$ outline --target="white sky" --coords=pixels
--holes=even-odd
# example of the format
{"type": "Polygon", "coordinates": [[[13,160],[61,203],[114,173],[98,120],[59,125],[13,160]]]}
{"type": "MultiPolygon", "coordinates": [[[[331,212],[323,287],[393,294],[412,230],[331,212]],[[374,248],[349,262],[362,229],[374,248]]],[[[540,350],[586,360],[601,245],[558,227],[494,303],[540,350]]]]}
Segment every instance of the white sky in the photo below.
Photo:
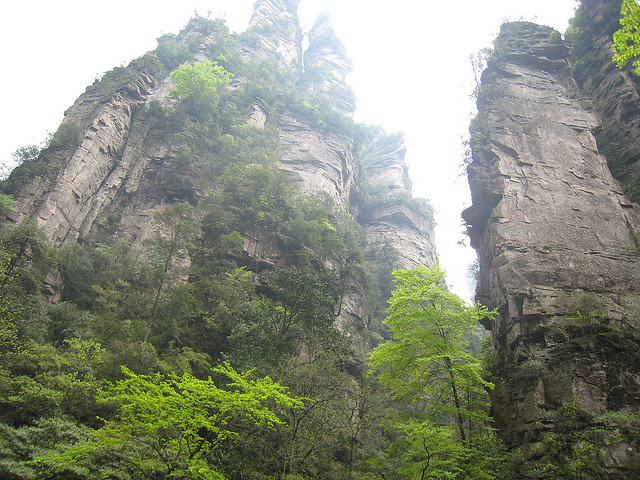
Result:
{"type": "MultiPolygon", "coordinates": [[[[457,244],[465,238],[459,213],[471,203],[466,179],[460,176],[463,155],[462,138],[466,137],[474,103],[470,96],[473,89],[473,76],[469,56],[490,45],[504,20],[528,20],[552,26],[564,33],[578,0],[460,0],[448,2],[433,2],[426,0],[302,0],[299,11],[304,31],[308,31],[319,12],[330,11],[333,24],[356,68],[348,80],[357,95],[356,121],[381,125],[390,133],[403,132],[408,149],[407,158],[416,195],[430,199],[437,213],[437,249],[452,288],[459,295],[469,298],[466,276],[467,267],[475,258],[474,250],[457,244]]],[[[101,2],[82,0],[21,0],[5,2],[0,20],[3,72],[0,77],[3,110],[0,119],[0,163],[8,163],[17,147],[38,143],[56,129],[65,111],[96,77],[155,48],[155,39],[163,33],[177,33],[194,13],[225,18],[231,30],[242,31],[247,27],[254,0],[113,0],[101,2]]]]}

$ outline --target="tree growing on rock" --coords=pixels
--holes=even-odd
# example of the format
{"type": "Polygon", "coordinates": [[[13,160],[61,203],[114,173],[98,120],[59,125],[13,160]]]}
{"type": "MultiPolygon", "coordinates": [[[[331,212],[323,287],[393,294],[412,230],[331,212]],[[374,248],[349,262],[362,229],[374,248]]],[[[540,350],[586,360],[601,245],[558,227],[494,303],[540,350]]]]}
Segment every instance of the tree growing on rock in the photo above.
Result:
{"type": "Polygon", "coordinates": [[[218,88],[229,84],[233,75],[215,62],[208,60],[191,64],[185,63],[175,70],[170,75],[170,79],[175,86],[170,92],[171,96],[180,100],[185,103],[190,111],[194,114],[201,117],[207,115],[216,104],[218,88]]]}
{"type": "Polygon", "coordinates": [[[622,4],[621,11],[622,18],[620,20],[621,28],[614,33],[613,37],[615,54],[612,59],[620,69],[630,61],[636,59],[631,63],[635,68],[636,75],[640,75],[640,45],[640,5],[637,0],[624,0],[622,4]]]}

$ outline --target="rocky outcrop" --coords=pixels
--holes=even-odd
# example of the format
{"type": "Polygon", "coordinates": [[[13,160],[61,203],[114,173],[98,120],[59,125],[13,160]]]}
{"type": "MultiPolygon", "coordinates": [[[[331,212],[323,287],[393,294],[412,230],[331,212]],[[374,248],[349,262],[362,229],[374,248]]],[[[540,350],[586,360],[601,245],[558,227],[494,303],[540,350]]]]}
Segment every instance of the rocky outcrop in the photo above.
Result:
{"type": "Polygon", "coordinates": [[[346,78],[353,68],[352,62],[348,59],[344,46],[334,32],[329,15],[325,12],[318,17],[309,34],[309,45],[304,55],[304,70],[306,79],[310,83],[309,90],[309,96],[323,95],[330,100],[334,109],[351,116],[355,110],[355,97],[351,89],[346,82],[346,78]]]}
{"type": "Polygon", "coordinates": [[[20,191],[17,200],[19,207],[17,221],[30,219],[40,226],[54,243],[59,244],[65,241],[73,241],[88,233],[99,213],[110,204],[116,194],[136,170],[143,169],[137,150],[144,131],[132,136],[131,128],[135,112],[139,110],[151,94],[156,84],[156,79],[152,71],[142,70],[133,81],[127,82],[104,102],[104,90],[99,88],[88,89],[66,113],[61,129],[69,128],[77,131],[80,137],[78,144],[69,145],[64,152],[68,157],[59,170],[50,172],[45,176],[37,177],[25,188],[20,191]]]}
{"type": "MultiPolygon", "coordinates": [[[[619,22],[621,1],[591,0],[583,0],[574,20],[574,27],[569,35],[572,45],[572,59],[575,81],[593,100],[593,104],[602,120],[600,128],[595,134],[598,141],[599,151],[607,158],[607,162],[614,177],[626,188],[640,183],[640,78],[632,72],[632,67],[618,69],[611,60],[613,44],[612,35],[620,26],[619,22]]],[[[636,200],[640,200],[640,189],[636,200]]]]}
{"type": "MultiPolygon", "coordinates": [[[[640,328],[640,208],[625,198],[620,183],[613,178],[595,139],[603,123],[589,100],[574,82],[569,59],[569,47],[553,29],[523,22],[503,25],[494,54],[483,76],[478,101],[478,115],[471,127],[473,160],[468,169],[473,205],[463,213],[472,242],[478,253],[480,268],[476,298],[500,313],[488,326],[501,359],[494,371],[497,385],[492,394],[494,418],[502,436],[509,446],[523,446],[528,461],[541,461],[553,454],[545,440],[549,432],[559,432],[567,408],[576,408],[589,419],[587,423],[603,425],[605,414],[611,411],[639,412],[640,406],[640,337],[636,334],[640,328]]],[[[611,478],[627,478],[638,466],[639,446],[620,425],[608,425],[612,435],[621,435],[607,451],[605,466],[611,478]]]]}
{"type": "Polygon", "coordinates": [[[254,12],[250,22],[248,31],[244,33],[243,44],[243,50],[246,58],[271,59],[276,58],[282,67],[300,71],[302,56],[302,33],[297,12],[300,0],[258,0],[254,5],[254,12]]]}
{"type": "Polygon", "coordinates": [[[411,201],[411,184],[404,159],[406,150],[402,136],[398,135],[377,140],[365,154],[363,160],[363,189],[368,189],[370,197],[362,207],[359,218],[366,228],[366,237],[369,248],[377,258],[384,258],[386,246],[392,245],[395,255],[393,262],[396,268],[410,268],[416,265],[432,266],[437,260],[433,221],[411,201]]]}
{"type": "MultiPolygon", "coordinates": [[[[10,193],[18,195],[16,221],[36,221],[55,244],[80,241],[110,242],[114,237],[139,246],[159,233],[153,216],[175,201],[197,205],[215,185],[229,163],[275,161],[304,194],[327,193],[343,211],[357,215],[359,206],[352,204],[364,180],[403,200],[370,208],[359,217],[366,225],[369,250],[394,250],[394,268],[434,263],[435,249],[431,222],[411,204],[411,188],[404,163],[404,146],[400,137],[378,141],[366,155],[366,168],[362,172],[351,118],[355,106],[353,94],[344,81],[352,66],[326,15],[321,15],[309,35],[309,46],[302,69],[302,37],[297,14],[298,0],[258,0],[248,31],[235,37],[221,23],[195,17],[179,35],[164,37],[157,49],[125,68],[119,67],[91,86],[67,112],[63,123],[78,139],[41,155],[37,168],[22,169],[21,183],[10,193]],[[200,117],[169,94],[173,88],[168,71],[187,61],[191,62],[215,59],[234,69],[234,77],[216,111],[200,117]],[[258,141],[246,140],[254,133],[258,141]]],[[[258,272],[289,265],[278,232],[268,232],[244,228],[243,251],[238,262],[258,272]]],[[[365,324],[368,311],[363,287],[354,281],[344,293],[339,324],[365,324]]]]}
{"type": "Polygon", "coordinates": [[[405,159],[406,149],[402,135],[395,135],[378,140],[368,150],[364,155],[363,163],[366,181],[372,186],[383,187],[392,193],[406,191],[410,191],[412,186],[408,176],[407,167],[405,163],[405,159]]]}
{"type": "Polygon", "coordinates": [[[309,193],[326,192],[340,205],[347,205],[355,179],[355,168],[353,148],[348,137],[339,133],[326,131],[322,129],[315,128],[312,123],[289,112],[285,112],[279,120],[280,141],[283,147],[282,168],[290,173],[292,180],[297,183],[303,192],[309,193]]]}

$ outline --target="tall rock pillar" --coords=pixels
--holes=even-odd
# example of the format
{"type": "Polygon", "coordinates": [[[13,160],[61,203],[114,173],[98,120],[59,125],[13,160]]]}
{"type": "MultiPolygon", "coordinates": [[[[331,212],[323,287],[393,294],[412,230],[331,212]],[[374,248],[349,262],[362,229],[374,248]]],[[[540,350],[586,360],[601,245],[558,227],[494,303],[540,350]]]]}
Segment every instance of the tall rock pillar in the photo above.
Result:
{"type": "Polygon", "coordinates": [[[612,478],[627,478],[638,466],[638,445],[631,426],[607,420],[612,412],[638,413],[640,405],[640,208],[625,198],[619,183],[613,178],[594,136],[601,128],[600,118],[577,86],[571,72],[569,47],[555,30],[523,21],[504,25],[482,80],[478,101],[478,115],[471,127],[473,159],[467,170],[474,204],[463,213],[480,262],[477,299],[500,312],[495,321],[485,325],[491,330],[499,360],[494,367],[496,386],[492,393],[493,414],[502,437],[509,446],[523,446],[527,461],[552,463],[557,452],[551,448],[550,435],[561,435],[577,414],[580,419],[575,429],[603,425],[609,438],[618,439],[605,448],[605,468],[612,478]]]}

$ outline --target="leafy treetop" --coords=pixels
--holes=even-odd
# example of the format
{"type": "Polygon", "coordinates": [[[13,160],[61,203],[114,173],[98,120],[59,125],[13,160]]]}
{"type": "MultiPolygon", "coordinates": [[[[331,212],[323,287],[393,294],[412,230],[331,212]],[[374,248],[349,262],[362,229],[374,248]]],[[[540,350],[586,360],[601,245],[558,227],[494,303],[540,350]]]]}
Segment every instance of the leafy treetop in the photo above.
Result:
{"type": "Polygon", "coordinates": [[[624,0],[622,4],[621,11],[622,18],[620,20],[621,28],[614,33],[613,37],[615,54],[612,59],[620,69],[631,60],[636,59],[631,63],[635,68],[636,74],[640,75],[640,45],[640,4],[635,0],[624,0]]]}
{"type": "Polygon", "coordinates": [[[170,75],[170,80],[174,83],[174,88],[170,91],[170,95],[184,102],[195,113],[200,113],[215,105],[216,93],[219,87],[230,83],[232,75],[216,62],[205,60],[204,61],[191,64],[185,63],[175,70],[170,75]]]}

